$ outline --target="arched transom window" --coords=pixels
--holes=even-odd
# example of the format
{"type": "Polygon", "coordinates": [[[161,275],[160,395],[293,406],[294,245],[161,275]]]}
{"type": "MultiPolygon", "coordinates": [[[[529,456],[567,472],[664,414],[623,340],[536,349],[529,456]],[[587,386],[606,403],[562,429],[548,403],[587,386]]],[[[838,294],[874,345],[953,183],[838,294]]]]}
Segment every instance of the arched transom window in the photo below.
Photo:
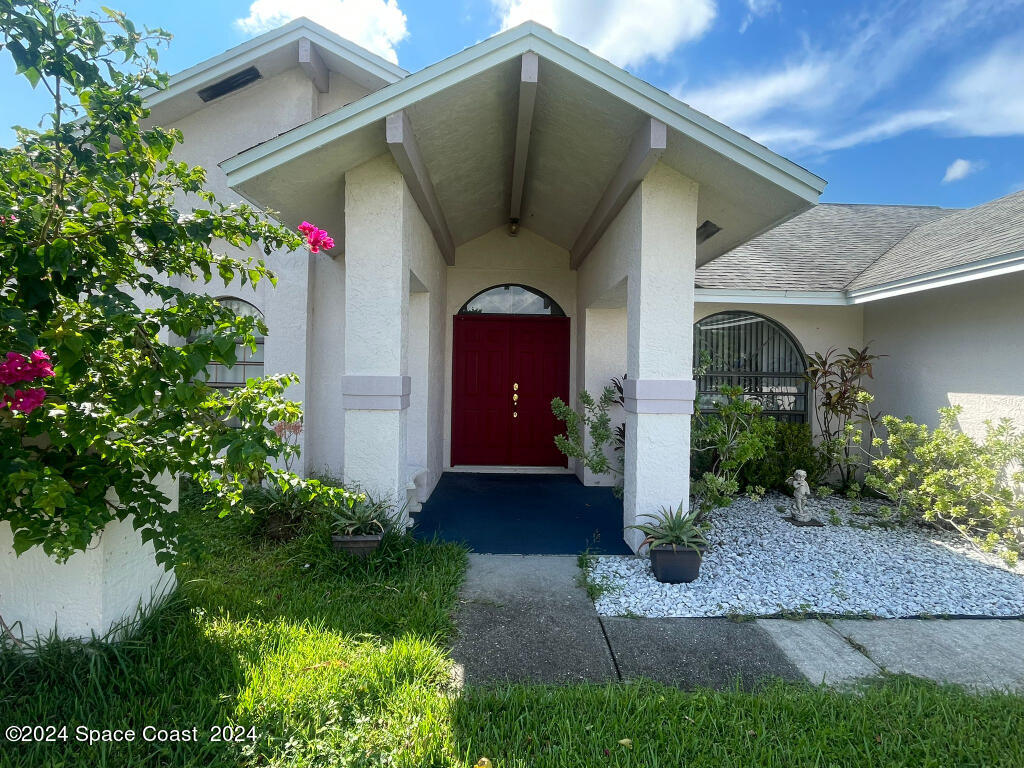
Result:
{"type": "Polygon", "coordinates": [[[539,290],[518,284],[505,284],[491,287],[476,294],[465,303],[458,314],[544,315],[564,317],[565,313],[555,301],[539,290]]]}
{"type": "MultiPolygon", "coordinates": [[[[206,370],[208,378],[207,383],[215,387],[226,389],[241,386],[250,378],[261,378],[264,373],[264,336],[255,328],[255,351],[246,344],[239,342],[236,347],[236,363],[230,367],[217,363],[211,363],[206,370]]],[[[259,318],[263,317],[262,313],[253,305],[241,299],[230,297],[217,298],[218,303],[232,310],[239,317],[255,316],[259,318]]]]}
{"type": "Polygon", "coordinates": [[[696,367],[702,359],[709,365],[704,374],[697,379],[697,387],[702,410],[713,410],[719,398],[722,385],[741,386],[746,396],[761,401],[765,414],[786,421],[806,422],[808,414],[808,386],[804,376],[806,369],[806,358],[798,342],[783,326],[764,316],[745,311],[726,311],[709,316],[697,322],[694,329],[694,363],[696,367]]]}

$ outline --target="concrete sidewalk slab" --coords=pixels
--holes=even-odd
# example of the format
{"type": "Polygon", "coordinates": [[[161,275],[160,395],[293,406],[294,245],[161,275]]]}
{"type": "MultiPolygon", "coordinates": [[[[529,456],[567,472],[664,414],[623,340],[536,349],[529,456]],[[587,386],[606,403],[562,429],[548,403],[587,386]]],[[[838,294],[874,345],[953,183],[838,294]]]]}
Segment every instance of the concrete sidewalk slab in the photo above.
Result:
{"type": "Polygon", "coordinates": [[[859,620],[837,620],[832,623],[838,632],[864,648],[867,656],[888,672],[904,673],[979,689],[1004,689],[1024,691],[1024,620],[934,620],[894,619],[881,621],[859,620]]]}
{"type": "Polygon", "coordinates": [[[618,679],[599,619],[589,598],[575,582],[579,571],[574,556],[472,555],[456,618],[457,636],[452,651],[459,681],[474,684],[513,681],[544,683],[603,682],[618,679]]]}
{"type": "Polygon", "coordinates": [[[754,622],[736,622],[723,618],[688,618],[642,619],[606,617],[602,619],[615,661],[624,680],[646,678],[687,689],[702,687],[725,688],[732,686],[738,678],[745,689],[752,689],[771,677],[797,681],[804,679],[799,671],[773,642],[768,633],[754,622]]]}
{"type": "Polygon", "coordinates": [[[839,687],[881,674],[879,667],[848,643],[843,636],[823,622],[816,620],[759,619],[757,623],[772,639],[779,648],[803,675],[812,683],[839,687]]]}

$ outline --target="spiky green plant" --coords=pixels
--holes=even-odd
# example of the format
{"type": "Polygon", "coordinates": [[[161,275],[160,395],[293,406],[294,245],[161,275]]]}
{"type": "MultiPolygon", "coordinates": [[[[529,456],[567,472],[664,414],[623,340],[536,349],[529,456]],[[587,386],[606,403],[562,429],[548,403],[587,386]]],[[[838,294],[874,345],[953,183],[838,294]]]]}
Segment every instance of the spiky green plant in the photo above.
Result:
{"type": "Polygon", "coordinates": [[[660,546],[671,546],[674,551],[678,549],[697,550],[707,546],[707,539],[705,535],[705,526],[699,521],[700,513],[698,509],[688,510],[684,508],[684,502],[680,502],[679,506],[674,510],[670,507],[662,507],[657,515],[643,515],[650,518],[655,522],[639,524],[627,527],[639,531],[646,536],[639,547],[648,546],[652,548],[660,546]]]}

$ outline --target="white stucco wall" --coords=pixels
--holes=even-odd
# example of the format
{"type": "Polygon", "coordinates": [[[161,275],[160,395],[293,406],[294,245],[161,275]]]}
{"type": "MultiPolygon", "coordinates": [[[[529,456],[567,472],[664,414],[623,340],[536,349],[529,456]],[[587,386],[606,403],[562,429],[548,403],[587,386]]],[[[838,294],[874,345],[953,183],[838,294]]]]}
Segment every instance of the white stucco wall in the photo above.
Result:
{"type": "MultiPolygon", "coordinates": [[[[447,268],[447,294],[444,333],[445,343],[444,372],[444,435],[443,456],[445,469],[451,469],[451,411],[453,318],[465,302],[481,290],[505,283],[518,283],[538,289],[549,296],[562,307],[574,327],[576,323],[576,274],[569,269],[569,253],[527,229],[521,229],[516,237],[509,236],[506,227],[499,227],[455,249],[455,265],[447,268]]],[[[577,342],[575,328],[570,329],[570,360],[576,360],[577,342]]],[[[576,392],[577,370],[570,365],[570,392],[576,392]]]]}
{"type": "Polygon", "coordinates": [[[409,475],[416,475],[418,466],[427,470],[416,479],[416,498],[423,502],[430,494],[439,479],[444,466],[445,373],[445,315],[447,308],[447,266],[430,229],[407,187],[403,184],[403,246],[408,254],[410,273],[410,286],[408,372],[412,380],[408,418],[408,453],[409,475]]]}
{"type": "MultiPolygon", "coordinates": [[[[113,628],[122,629],[143,610],[170,592],[175,586],[174,574],[155,563],[152,542],[143,542],[129,520],[109,524],[87,550],[74,555],[64,564],[58,564],[36,546],[18,557],[14,552],[12,530],[7,522],[0,523],[0,614],[17,635],[26,639],[47,638],[54,632],[62,638],[88,638],[93,635],[104,636],[113,628]]],[[[158,484],[161,491],[171,499],[169,509],[177,509],[178,492],[176,479],[165,477],[158,484]]]]}
{"type": "Polygon", "coordinates": [[[889,355],[875,364],[875,380],[870,386],[876,397],[876,406],[883,412],[910,417],[919,423],[937,424],[937,408],[962,404],[961,429],[975,437],[984,434],[984,421],[1008,417],[1021,429],[1024,424],[1024,275],[1016,273],[864,304],[864,334],[877,352],[889,355]]]}

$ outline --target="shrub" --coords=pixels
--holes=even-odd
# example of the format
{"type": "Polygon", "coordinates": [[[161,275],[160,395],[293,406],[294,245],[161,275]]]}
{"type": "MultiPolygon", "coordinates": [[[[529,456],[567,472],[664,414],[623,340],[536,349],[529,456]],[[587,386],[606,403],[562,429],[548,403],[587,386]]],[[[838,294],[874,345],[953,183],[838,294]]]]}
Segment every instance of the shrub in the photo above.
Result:
{"type": "Polygon", "coordinates": [[[723,399],[714,411],[698,411],[695,417],[692,437],[693,453],[706,454],[706,459],[697,464],[707,464],[707,471],[729,484],[737,483],[741,471],[747,462],[764,458],[770,439],[770,420],[761,418],[761,405],[755,401],[744,397],[741,387],[721,387],[723,399]]]}
{"type": "MultiPolygon", "coordinates": [[[[593,473],[599,475],[610,473],[622,475],[621,468],[612,465],[605,451],[606,446],[612,443],[614,437],[609,412],[610,408],[621,400],[621,395],[617,395],[614,386],[607,386],[597,401],[587,390],[580,390],[578,397],[583,409],[582,414],[578,413],[560,398],[554,398],[551,403],[552,413],[565,424],[565,433],[554,438],[557,447],[566,457],[578,460],[593,473]],[[587,435],[590,440],[589,450],[585,443],[587,435]]],[[[621,483],[616,486],[616,494],[621,496],[621,483]]]]}
{"type": "Polygon", "coordinates": [[[873,362],[883,356],[871,354],[867,346],[861,349],[849,348],[847,352],[841,353],[832,347],[823,354],[815,353],[809,356],[806,378],[811,387],[815,402],[814,413],[819,429],[821,450],[828,458],[828,471],[835,470],[844,489],[855,481],[861,468],[863,455],[862,445],[864,428],[871,428],[875,420],[870,411],[873,398],[863,385],[864,378],[873,378],[873,362]]]}
{"type": "Polygon", "coordinates": [[[876,460],[866,478],[867,485],[891,499],[903,520],[914,519],[953,529],[985,551],[998,551],[1008,562],[1016,562],[1024,547],[1024,492],[1020,486],[1024,481],[1024,434],[1014,430],[1009,420],[986,424],[986,436],[979,442],[959,430],[957,423],[960,407],[940,409],[940,425],[934,430],[907,419],[885,416],[882,420],[888,437],[873,440],[876,448],[885,447],[886,455],[876,460]]]}
{"type": "MultiPolygon", "coordinates": [[[[195,286],[201,281],[247,286],[276,279],[262,257],[303,246],[303,240],[246,204],[220,204],[206,188],[206,171],[175,160],[173,153],[182,133],[148,125],[147,95],[168,83],[156,67],[157,47],[170,39],[162,30],[140,30],[121,13],[104,9],[102,18],[76,13],[72,4],[26,0],[0,3],[0,49],[32,86],[48,92],[50,109],[37,128],[18,128],[15,146],[0,148],[0,355],[5,361],[0,383],[0,520],[10,523],[16,554],[36,546],[61,561],[86,548],[110,521],[131,519],[143,539],[153,541],[158,561],[168,566],[184,544],[200,545],[199,533],[185,526],[160,489],[160,476],[189,473],[223,514],[237,507],[247,485],[265,480],[299,488],[306,498],[344,495],[274,469],[274,459],[287,461],[297,448],[269,425],[298,422],[302,408],[283,396],[294,375],[265,377],[228,391],[210,388],[203,374],[211,364],[234,366],[239,343],[252,347],[267,330],[261,319],[242,316],[195,286]]],[[[306,222],[300,229],[310,252],[332,246],[329,236],[306,222]]]]}
{"type": "Polygon", "coordinates": [[[746,463],[740,472],[739,483],[743,488],[760,486],[772,490],[788,490],[787,480],[797,468],[807,471],[808,482],[814,485],[819,484],[828,469],[828,460],[814,444],[810,424],[796,423],[764,419],[767,442],[765,455],[759,460],[746,463]]]}

